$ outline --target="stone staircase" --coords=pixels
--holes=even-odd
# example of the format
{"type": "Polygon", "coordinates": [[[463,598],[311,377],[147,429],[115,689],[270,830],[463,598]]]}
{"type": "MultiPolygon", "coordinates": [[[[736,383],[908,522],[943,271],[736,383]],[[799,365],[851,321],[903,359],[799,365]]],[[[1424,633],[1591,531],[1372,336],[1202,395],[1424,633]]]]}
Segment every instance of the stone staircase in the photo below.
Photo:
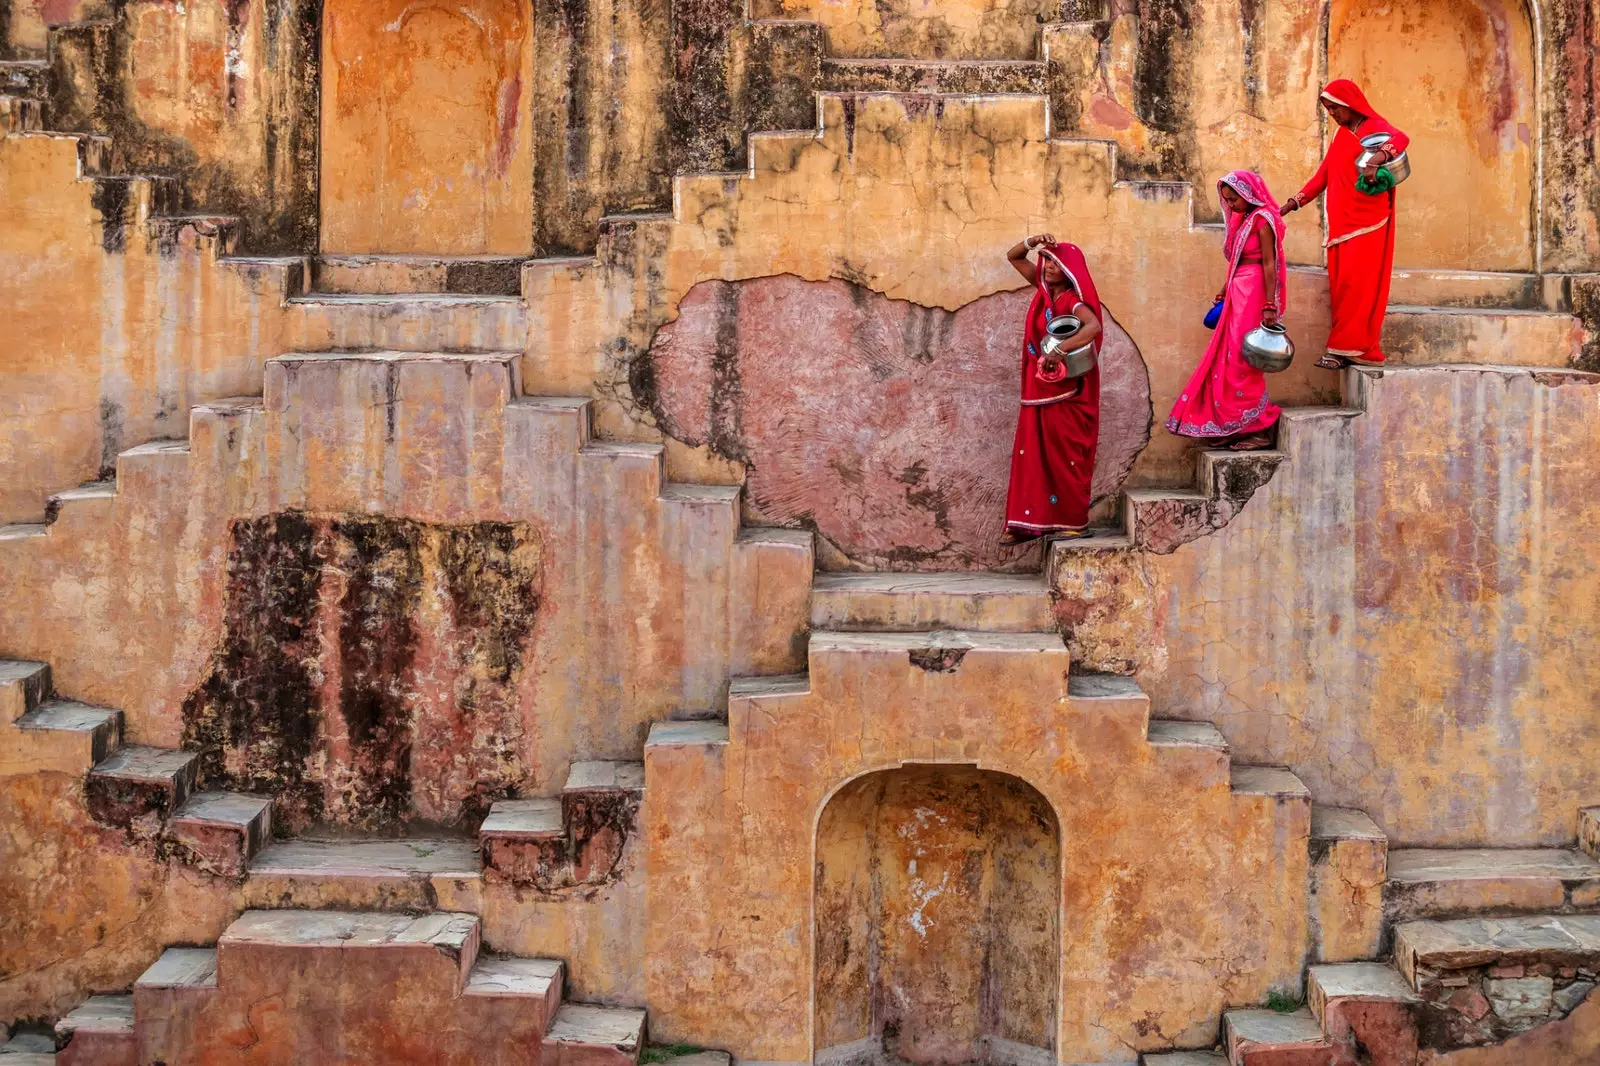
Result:
{"type": "Polygon", "coordinates": [[[530,1061],[615,1066],[637,1062],[645,1039],[645,1011],[563,1002],[564,967],[561,961],[482,954],[479,918],[472,915],[438,911],[417,915],[334,911],[257,910],[243,912],[212,948],[170,948],[135,982],[131,994],[94,996],[56,1024],[57,1064],[198,1063],[238,1050],[240,1030],[250,1034],[252,1053],[276,1061],[384,1061],[394,1054],[440,1063],[525,1063],[530,1061]],[[259,1013],[263,1001],[274,1005],[266,1018],[259,1013]]]}

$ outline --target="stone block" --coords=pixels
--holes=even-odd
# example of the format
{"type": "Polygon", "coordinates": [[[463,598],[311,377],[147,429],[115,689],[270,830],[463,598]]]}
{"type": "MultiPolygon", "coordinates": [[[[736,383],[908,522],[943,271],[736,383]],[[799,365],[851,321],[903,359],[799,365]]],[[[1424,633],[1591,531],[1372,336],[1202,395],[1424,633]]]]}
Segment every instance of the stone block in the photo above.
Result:
{"type": "Polygon", "coordinates": [[[1383,917],[1382,899],[1387,867],[1387,838],[1372,820],[1360,810],[1314,805],[1310,841],[1311,869],[1311,958],[1321,962],[1343,962],[1377,957],[1382,947],[1383,917]]]}
{"type": "Polygon", "coordinates": [[[1600,901],[1600,862],[1573,849],[1398,849],[1389,853],[1387,883],[1384,888],[1384,908],[1389,921],[1397,923],[1418,919],[1481,914],[1546,913],[1593,906],[1600,901]]]}
{"type": "Polygon", "coordinates": [[[201,1025],[204,1012],[217,993],[217,952],[215,948],[168,948],[135,983],[132,994],[135,1014],[141,1021],[137,1028],[140,1063],[179,1062],[186,1049],[196,1045],[202,1038],[201,1025]]]}
{"type": "Polygon", "coordinates": [[[86,779],[85,790],[89,811],[96,820],[147,839],[155,839],[169,815],[181,807],[194,787],[198,768],[197,757],[194,753],[146,746],[131,746],[119,749],[95,766],[86,779]]]}
{"type": "Polygon", "coordinates": [[[560,799],[553,798],[496,801],[480,827],[478,837],[486,878],[492,880],[504,879],[516,884],[541,887],[545,891],[553,891],[560,887],[570,868],[570,850],[560,799]]]}
{"type": "Polygon", "coordinates": [[[15,729],[5,746],[0,748],[0,771],[11,773],[54,771],[77,776],[105,760],[121,743],[123,720],[121,711],[66,700],[45,699],[12,723],[15,729]]]}
{"type": "Polygon", "coordinates": [[[789,673],[804,668],[809,606],[815,569],[814,536],[810,531],[768,528],[743,528],[735,546],[730,592],[733,641],[729,672],[732,677],[789,673]]]}
{"type": "Polygon", "coordinates": [[[1224,1041],[1231,1066],[1333,1066],[1335,1050],[1323,1040],[1322,1031],[1309,1011],[1303,1009],[1292,1013],[1258,1010],[1229,1011],[1224,1016],[1224,1041]]]}
{"type": "Polygon", "coordinates": [[[989,632],[1040,632],[1052,630],[1055,624],[1047,588],[1037,575],[974,573],[925,574],[871,573],[820,573],[813,582],[810,623],[814,629],[891,632],[911,632],[941,630],[971,630],[989,632]]]}
{"type": "Polygon", "coordinates": [[[1581,320],[1569,314],[1541,310],[1426,307],[1391,304],[1384,325],[1383,346],[1388,359],[1395,364],[1418,365],[1453,363],[1547,367],[1570,366],[1581,352],[1586,335],[1581,320]]]}
{"type": "Polygon", "coordinates": [[[1512,1029],[1525,1029],[1543,1021],[1549,1016],[1553,1003],[1554,984],[1550,977],[1489,978],[1485,983],[1485,994],[1494,1013],[1512,1029]]]}
{"type": "Polygon", "coordinates": [[[165,840],[170,852],[186,862],[223,877],[242,877],[250,861],[272,836],[272,799],[264,797],[224,792],[202,792],[191,797],[175,812],[166,827],[165,840]]]}
{"type": "Polygon", "coordinates": [[[1590,857],[1600,859],[1600,807],[1588,807],[1579,811],[1579,820],[1578,839],[1581,850],[1590,857]]]}
{"type": "Polygon", "coordinates": [[[126,995],[96,995],[64,1017],[56,1026],[56,1066],[139,1066],[139,1050],[135,1032],[133,997],[126,995]]]}
{"type": "Polygon", "coordinates": [[[627,1066],[638,1061],[645,1039],[645,1012],[641,1010],[605,1007],[565,1002],[560,1008],[543,1038],[542,1066],[627,1066]]]}
{"type": "Polygon", "coordinates": [[[353,839],[322,840],[299,838],[270,844],[251,862],[244,890],[246,904],[261,907],[354,908],[373,910],[430,910],[441,906],[472,911],[479,910],[482,878],[478,850],[471,841],[450,838],[353,839]]]}

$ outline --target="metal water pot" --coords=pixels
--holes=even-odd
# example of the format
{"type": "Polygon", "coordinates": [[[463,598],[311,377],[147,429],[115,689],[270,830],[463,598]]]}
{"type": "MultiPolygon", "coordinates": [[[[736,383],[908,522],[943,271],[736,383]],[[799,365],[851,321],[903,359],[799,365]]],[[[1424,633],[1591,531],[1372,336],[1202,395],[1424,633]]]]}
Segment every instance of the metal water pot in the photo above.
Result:
{"type": "MultiPolygon", "coordinates": [[[[1377,163],[1380,157],[1374,150],[1387,144],[1392,136],[1387,133],[1378,133],[1362,137],[1359,141],[1366,150],[1357,159],[1357,169],[1377,163]]],[[[1396,186],[1404,182],[1411,172],[1406,152],[1401,152],[1396,158],[1385,163],[1381,164],[1389,170],[1396,186]]]]}
{"type": "Polygon", "coordinates": [[[1241,344],[1241,353],[1248,364],[1264,373],[1281,372],[1290,366],[1295,350],[1294,345],[1283,325],[1269,326],[1264,324],[1246,334],[1241,344]]]}
{"type": "Polygon", "coordinates": [[[1073,315],[1060,315],[1053,318],[1046,327],[1046,334],[1041,345],[1041,354],[1046,357],[1055,357],[1063,362],[1068,379],[1080,377],[1086,374],[1096,366],[1096,356],[1092,342],[1075,348],[1070,347],[1072,338],[1084,327],[1082,321],[1073,315]]]}

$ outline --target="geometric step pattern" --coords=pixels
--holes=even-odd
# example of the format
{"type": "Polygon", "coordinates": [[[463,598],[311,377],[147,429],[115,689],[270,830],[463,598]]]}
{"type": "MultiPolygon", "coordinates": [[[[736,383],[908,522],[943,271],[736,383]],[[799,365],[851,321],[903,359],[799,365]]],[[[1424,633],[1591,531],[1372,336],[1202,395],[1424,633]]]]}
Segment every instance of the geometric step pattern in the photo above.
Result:
{"type": "Polygon", "coordinates": [[[228,927],[214,948],[170,948],[137,980],[131,996],[94,997],[61,1022],[62,1061],[98,1064],[152,1062],[183,1066],[217,1062],[522,1064],[533,1061],[620,1066],[637,1061],[644,1034],[644,1011],[562,1003],[565,967],[556,960],[489,956],[480,952],[480,921],[473,915],[439,912],[409,915],[330,911],[246,911],[228,927]]]}
{"type": "Polygon", "coordinates": [[[593,761],[573,763],[561,797],[496,801],[479,829],[478,840],[487,879],[531,886],[545,893],[557,893],[577,887],[602,885],[617,878],[623,849],[633,834],[644,792],[644,767],[642,762],[593,761]]]}

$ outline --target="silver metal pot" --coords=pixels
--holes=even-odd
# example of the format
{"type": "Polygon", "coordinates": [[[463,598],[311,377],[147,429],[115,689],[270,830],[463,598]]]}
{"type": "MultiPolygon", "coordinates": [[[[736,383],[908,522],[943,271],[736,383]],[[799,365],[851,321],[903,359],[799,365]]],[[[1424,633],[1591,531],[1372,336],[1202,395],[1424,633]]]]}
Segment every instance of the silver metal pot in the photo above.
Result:
{"type": "Polygon", "coordinates": [[[1374,150],[1387,145],[1391,138],[1390,134],[1378,133],[1362,137],[1360,142],[1366,150],[1358,157],[1357,164],[1358,170],[1369,165],[1379,164],[1388,169],[1397,187],[1410,176],[1411,170],[1406,152],[1401,152],[1395,159],[1381,163],[1382,155],[1374,150]]]}
{"type": "Polygon", "coordinates": [[[1277,373],[1290,367],[1295,349],[1283,325],[1271,326],[1263,324],[1247,334],[1241,343],[1241,354],[1248,364],[1265,373],[1277,373]]]}
{"type": "Polygon", "coordinates": [[[1069,347],[1072,339],[1083,327],[1082,321],[1073,315],[1059,315],[1052,319],[1046,327],[1046,334],[1041,345],[1041,354],[1046,357],[1056,357],[1064,363],[1067,378],[1077,378],[1086,374],[1096,366],[1096,356],[1092,343],[1073,348],[1069,347]]]}

